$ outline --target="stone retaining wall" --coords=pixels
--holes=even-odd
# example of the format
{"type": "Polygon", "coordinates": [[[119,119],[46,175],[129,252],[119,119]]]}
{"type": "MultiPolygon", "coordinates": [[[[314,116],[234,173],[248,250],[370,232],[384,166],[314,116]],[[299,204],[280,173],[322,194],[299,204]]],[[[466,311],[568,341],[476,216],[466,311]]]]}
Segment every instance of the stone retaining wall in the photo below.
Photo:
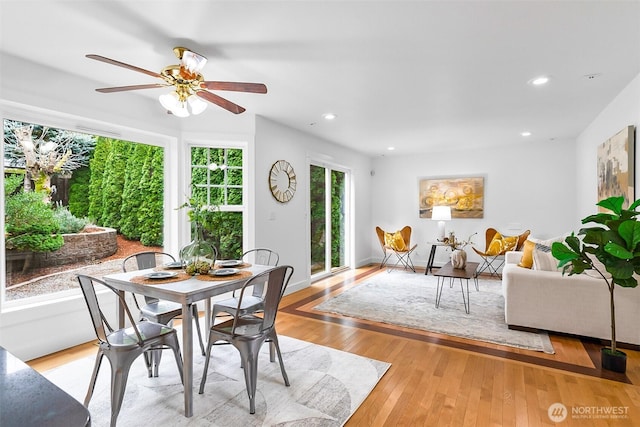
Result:
{"type": "Polygon", "coordinates": [[[113,255],[117,250],[117,233],[115,229],[109,228],[105,228],[101,231],[97,231],[88,233],[66,234],[62,235],[65,243],[59,250],[52,252],[34,253],[30,263],[30,267],[46,267],[56,265],[63,265],[83,261],[91,261],[101,259],[113,255]]]}

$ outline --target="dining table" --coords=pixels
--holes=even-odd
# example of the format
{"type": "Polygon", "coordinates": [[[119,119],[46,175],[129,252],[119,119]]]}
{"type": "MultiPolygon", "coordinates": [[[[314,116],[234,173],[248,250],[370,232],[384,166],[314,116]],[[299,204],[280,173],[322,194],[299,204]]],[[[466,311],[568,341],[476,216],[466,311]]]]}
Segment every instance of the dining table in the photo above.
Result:
{"type": "MultiPolygon", "coordinates": [[[[246,263],[237,267],[237,273],[226,276],[216,276],[212,274],[188,275],[181,269],[172,274],[165,274],[170,277],[163,278],[162,272],[172,273],[172,270],[161,267],[104,275],[103,280],[123,295],[127,292],[179,303],[182,307],[182,330],[184,395],[185,417],[191,417],[193,413],[193,323],[191,305],[200,301],[204,301],[205,309],[205,331],[209,330],[211,326],[211,298],[240,288],[253,276],[274,267],[264,265],[250,264],[246,263]]],[[[124,308],[118,304],[117,316],[119,327],[123,328],[125,324],[124,308]]]]}

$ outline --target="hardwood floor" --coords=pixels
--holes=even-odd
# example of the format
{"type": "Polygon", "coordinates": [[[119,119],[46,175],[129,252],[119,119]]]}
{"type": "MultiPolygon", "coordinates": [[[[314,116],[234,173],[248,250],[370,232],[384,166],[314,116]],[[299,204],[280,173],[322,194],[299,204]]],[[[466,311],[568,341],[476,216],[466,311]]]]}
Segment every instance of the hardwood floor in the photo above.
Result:
{"type": "MultiPolygon", "coordinates": [[[[581,426],[627,426],[640,425],[640,352],[625,348],[628,358],[626,375],[599,370],[599,343],[580,340],[574,337],[550,335],[557,354],[552,355],[462,339],[406,328],[315,312],[313,307],[331,296],[357,284],[371,274],[387,274],[374,266],[345,272],[314,284],[308,288],[285,297],[282,302],[278,322],[278,333],[391,363],[391,367],[346,425],[351,426],[541,426],[546,425],[581,426]],[[547,412],[556,402],[566,406],[566,419],[555,424],[547,412]]],[[[44,371],[81,357],[95,354],[93,343],[89,343],[28,362],[37,370],[44,371]]]]}

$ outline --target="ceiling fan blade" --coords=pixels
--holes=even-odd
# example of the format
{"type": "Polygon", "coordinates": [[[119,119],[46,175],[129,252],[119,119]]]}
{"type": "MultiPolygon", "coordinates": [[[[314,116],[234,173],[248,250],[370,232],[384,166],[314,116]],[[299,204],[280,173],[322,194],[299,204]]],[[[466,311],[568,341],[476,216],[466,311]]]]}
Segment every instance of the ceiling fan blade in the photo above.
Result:
{"type": "Polygon", "coordinates": [[[162,78],[162,76],[158,73],[147,70],[128,64],[108,58],[103,56],[92,54],[87,54],[86,57],[92,59],[114,65],[129,69],[135,71],[143,73],[153,77],[162,78]]]}
{"type": "Polygon", "coordinates": [[[211,81],[205,81],[201,83],[201,87],[214,90],[235,91],[255,93],[260,93],[262,94],[267,93],[267,89],[266,85],[259,83],[233,82],[211,81]]]}
{"type": "Polygon", "coordinates": [[[95,90],[102,93],[109,93],[125,91],[144,89],[149,89],[166,87],[169,85],[158,83],[156,84],[135,85],[118,87],[99,88],[95,90]]]}
{"type": "Polygon", "coordinates": [[[219,96],[207,91],[200,90],[195,93],[202,98],[219,106],[235,114],[239,114],[245,111],[245,108],[238,105],[219,96]]]}

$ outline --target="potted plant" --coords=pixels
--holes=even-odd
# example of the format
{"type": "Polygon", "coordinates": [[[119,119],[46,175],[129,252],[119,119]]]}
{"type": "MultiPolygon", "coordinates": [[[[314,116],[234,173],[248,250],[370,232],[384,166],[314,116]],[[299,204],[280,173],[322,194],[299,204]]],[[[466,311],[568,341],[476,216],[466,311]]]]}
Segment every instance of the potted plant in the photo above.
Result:
{"type": "Polygon", "coordinates": [[[203,234],[203,226],[212,212],[216,211],[218,206],[206,206],[195,198],[191,198],[177,209],[188,208],[188,216],[192,224],[194,233],[192,241],[180,250],[180,259],[185,267],[185,272],[190,275],[201,274],[206,274],[214,267],[217,256],[217,251],[215,247],[206,241],[203,234]]]}
{"type": "Polygon", "coordinates": [[[458,240],[454,232],[450,232],[448,237],[445,237],[443,241],[447,246],[451,248],[452,252],[450,257],[451,261],[453,267],[459,269],[464,269],[466,266],[467,254],[464,248],[468,245],[473,243],[472,240],[473,236],[478,233],[472,233],[467,240],[463,241],[458,240]]]}
{"type": "Polygon", "coordinates": [[[599,201],[597,205],[612,212],[602,212],[582,218],[582,224],[594,223],[595,225],[580,229],[578,235],[583,236],[581,240],[573,233],[562,242],[552,243],[552,255],[559,260],[558,266],[563,268],[563,274],[568,272],[569,275],[580,274],[588,270],[594,270],[608,287],[611,322],[611,347],[601,349],[602,368],[619,372],[626,372],[626,354],[616,348],[615,306],[614,293],[616,285],[634,289],[638,284],[634,274],[640,274],[640,223],[636,218],[640,213],[635,210],[640,204],[640,198],[627,208],[623,208],[624,198],[618,195],[599,201]]]}

